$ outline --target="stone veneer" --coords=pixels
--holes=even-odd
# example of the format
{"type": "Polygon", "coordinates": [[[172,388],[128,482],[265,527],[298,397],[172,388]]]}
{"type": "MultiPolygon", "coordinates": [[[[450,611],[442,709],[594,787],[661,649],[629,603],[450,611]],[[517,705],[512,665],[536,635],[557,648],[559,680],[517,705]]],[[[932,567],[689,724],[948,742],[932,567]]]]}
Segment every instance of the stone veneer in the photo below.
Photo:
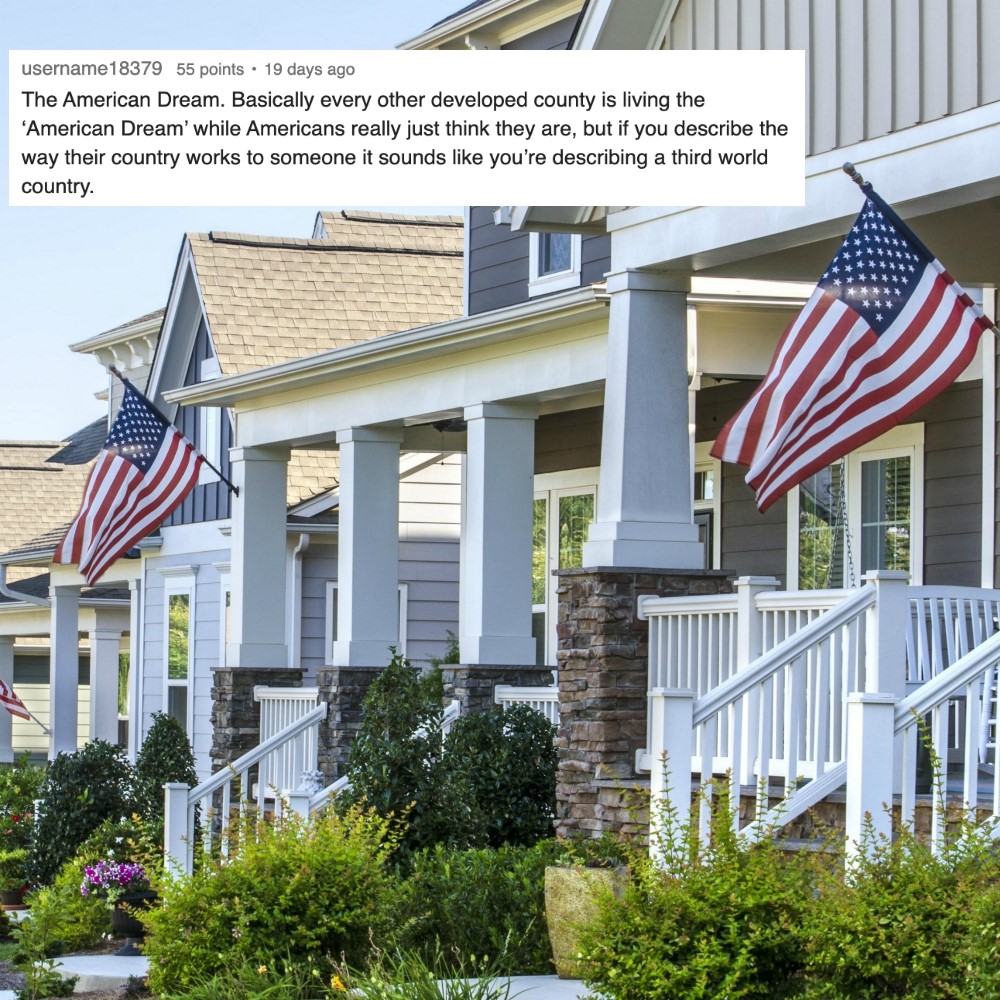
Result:
{"type": "Polygon", "coordinates": [[[212,708],[213,739],[211,753],[213,772],[232,763],[241,756],[258,745],[260,741],[260,708],[253,696],[254,686],[302,687],[302,669],[262,668],[257,669],[218,667],[213,669],[212,708]]]}
{"type": "Polygon", "coordinates": [[[328,782],[344,775],[349,757],[351,744],[361,727],[363,701],[372,682],[384,668],[373,666],[327,666],[317,670],[317,682],[320,700],[328,702],[328,712],[319,729],[318,766],[328,782]]]}
{"type": "Polygon", "coordinates": [[[441,667],[446,705],[455,699],[460,701],[462,715],[488,711],[495,707],[494,692],[497,685],[536,687],[547,687],[553,684],[552,668],[544,666],[490,665],[460,665],[446,664],[441,667]]]}
{"type": "Polygon", "coordinates": [[[726,572],[709,570],[654,570],[639,568],[586,568],[557,571],[559,600],[558,651],[560,722],[556,743],[558,751],[556,832],[561,836],[641,829],[647,821],[643,803],[648,782],[636,781],[634,770],[635,752],[645,746],[648,639],[648,623],[636,617],[637,598],[648,595],[671,596],[729,593],[733,588],[726,572]]]}

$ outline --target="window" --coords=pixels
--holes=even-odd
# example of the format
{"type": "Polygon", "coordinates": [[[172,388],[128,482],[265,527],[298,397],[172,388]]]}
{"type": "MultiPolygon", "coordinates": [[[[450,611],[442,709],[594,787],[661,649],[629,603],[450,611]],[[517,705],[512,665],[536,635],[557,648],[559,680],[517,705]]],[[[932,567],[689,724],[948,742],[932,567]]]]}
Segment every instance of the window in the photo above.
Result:
{"type": "Polygon", "coordinates": [[[703,568],[709,569],[719,567],[721,559],[721,540],[718,533],[720,494],[719,485],[721,481],[721,462],[710,455],[711,441],[696,444],[693,495],[694,522],[698,528],[699,540],[704,547],[704,557],[703,568]]]}
{"type": "Polygon", "coordinates": [[[531,233],[529,245],[529,297],[577,287],[580,283],[581,236],[565,233],[531,233]]]}
{"type": "Polygon", "coordinates": [[[122,651],[119,655],[118,674],[118,725],[117,729],[118,735],[118,744],[123,747],[128,747],[129,699],[129,691],[130,679],[129,675],[130,661],[130,654],[122,651]]]}
{"type": "Polygon", "coordinates": [[[562,473],[544,474],[535,477],[535,490],[533,530],[532,609],[532,633],[536,640],[536,661],[539,665],[554,664],[556,660],[557,641],[556,628],[558,616],[557,580],[552,570],[582,567],[583,546],[595,514],[597,468],[562,473]]]}
{"type": "MultiPolygon", "coordinates": [[[[333,645],[337,638],[338,587],[338,581],[328,581],[326,585],[326,612],[325,645],[327,663],[333,663],[333,645]]],[[[396,646],[398,651],[405,656],[406,652],[408,592],[408,584],[402,583],[398,587],[398,608],[399,634],[396,646]]]]}
{"type": "Polygon", "coordinates": [[[191,694],[194,660],[194,618],[193,614],[195,587],[193,570],[189,567],[170,567],[161,571],[165,578],[164,651],[164,709],[167,714],[177,719],[189,734],[192,730],[193,700],[191,694]]]}
{"type": "Polygon", "coordinates": [[[821,589],[858,585],[862,574],[875,569],[908,570],[914,584],[922,580],[923,425],[905,425],[896,428],[837,463],[813,475],[789,493],[789,511],[798,511],[798,517],[789,517],[789,589],[821,589]]]}

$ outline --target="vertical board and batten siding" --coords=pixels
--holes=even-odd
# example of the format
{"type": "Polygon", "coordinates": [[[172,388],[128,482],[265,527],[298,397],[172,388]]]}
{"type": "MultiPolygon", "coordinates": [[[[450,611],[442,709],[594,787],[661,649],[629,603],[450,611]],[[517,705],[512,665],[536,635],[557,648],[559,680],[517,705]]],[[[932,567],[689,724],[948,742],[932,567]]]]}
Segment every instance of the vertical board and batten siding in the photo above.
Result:
{"type": "MultiPolygon", "coordinates": [[[[228,487],[220,481],[213,481],[195,487],[164,523],[168,526],[226,519],[231,515],[231,496],[228,487]]],[[[215,356],[206,324],[203,319],[199,327],[183,385],[190,386],[199,383],[202,362],[215,356]]],[[[180,406],[175,421],[176,425],[189,440],[202,450],[206,450],[205,445],[200,439],[199,407],[180,406]]],[[[231,476],[229,450],[233,446],[232,427],[227,410],[222,410],[221,429],[220,468],[227,478],[231,476]]]]}
{"type": "Polygon", "coordinates": [[[143,612],[143,663],[140,742],[150,727],[152,713],[165,710],[165,578],[158,570],[177,565],[198,566],[194,579],[192,673],[188,696],[192,706],[193,730],[190,734],[200,780],[211,774],[210,757],[212,738],[212,670],[220,661],[220,631],[222,627],[221,586],[220,572],[214,564],[230,562],[230,550],[222,549],[163,559],[147,559],[145,563],[143,612]]]}
{"type": "Polygon", "coordinates": [[[994,0],[719,0],[681,0],[669,27],[662,47],[677,50],[745,49],[754,50],[805,49],[806,56],[807,98],[807,151],[813,155],[1000,100],[1000,71],[996,57],[996,41],[1000,36],[1000,5],[994,0]]]}
{"type": "MultiPolygon", "coordinates": [[[[448,630],[458,633],[459,557],[461,518],[461,457],[455,454],[407,476],[400,480],[399,581],[407,585],[406,655],[414,664],[423,665],[444,654],[448,630]]],[[[303,556],[302,577],[302,607],[300,661],[306,672],[306,684],[314,678],[316,669],[329,662],[326,629],[326,584],[337,579],[337,545],[327,536],[312,543],[303,556]]]]}
{"type": "MultiPolygon", "coordinates": [[[[981,524],[982,384],[979,379],[956,383],[916,413],[908,422],[924,424],[924,553],[923,580],[926,585],[979,585],[981,557],[981,524]]],[[[784,498],[762,515],[757,511],[752,492],[744,482],[745,468],[722,462],[721,525],[722,567],[738,575],[773,575],[784,581],[786,576],[786,548],[787,502],[784,498]]],[[[706,388],[697,394],[697,440],[713,441],[727,420],[749,396],[757,383],[741,382],[706,388]]]]}

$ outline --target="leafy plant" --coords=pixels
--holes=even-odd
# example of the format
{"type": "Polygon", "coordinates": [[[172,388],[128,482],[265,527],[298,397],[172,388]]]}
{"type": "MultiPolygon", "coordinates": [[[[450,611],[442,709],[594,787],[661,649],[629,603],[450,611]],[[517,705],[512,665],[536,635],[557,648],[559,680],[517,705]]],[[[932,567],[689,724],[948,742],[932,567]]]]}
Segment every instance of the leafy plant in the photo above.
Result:
{"type": "Polygon", "coordinates": [[[111,859],[103,859],[92,865],[84,865],[84,876],[80,886],[81,895],[87,896],[93,893],[104,900],[112,909],[123,896],[150,888],[150,882],[145,869],[140,863],[126,862],[118,862],[111,859]]]}
{"type": "Polygon", "coordinates": [[[288,816],[275,823],[262,821],[238,832],[239,851],[225,860],[205,858],[191,877],[168,879],[160,890],[160,906],[141,915],[151,934],[143,947],[150,961],[149,983],[156,993],[178,992],[211,979],[221,963],[271,967],[276,951],[284,948],[289,965],[321,968],[327,955],[344,955],[351,964],[360,964],[366,956],[370,933],[380,938],[388,929],[392,888],[386,864],[399,838],[393,822],[356,808],[341,816],[332,812],[305,820],[288,816]]]}
{"type": "Polygon", "coordinates": [[[164,810],[164,796],[163,785],[168,782],[183,782],[191,786],[198,784],[193,751],[185,730],[177,719],[162,712],[155,712],[149,729],[137,756],[134,772],[134,799],[137,810],[148,823],[161,829],[164,810]]]}
{"type": "Polygon", "coordinates": [[[14,891],[20,889],[26,889],[28,881],[27,874],[28,850],[23,847],[16,847],[9,849],[0,849],[0,891],[14,891]]]}
{"type": "Polygon", "coordinates": [[[554,744],[554,728],[543,715],[525,705],[515,705],[510,708],[463,716],[456,720],[445,741],[443,762],[451,781],[467,783],[481,817],[485,844],[496,848],[504,844],[529,845],[553,834],[557,756],[554,744]]]}
{"type": "Polygon", "coordinates": [[[430,662],[432,669],[437,669],[444,665],[453,665],[461,663],[460,645],[458,637],[451,629],[446,631],[446,642],[444,655],[440,657],[431,657],[430,662]]]}
{"type": "Polygon", "coordinates": [[[61,753],[49,763],[40,794],[43,803],[41,814],[35,818],[32,833],[29,864],[29,872],[35,884],[48,885],[86,839],[107,818],[124,816],[131,812],[132,769],[121,748],[95,739],[73,754],[61,753]]]}
{"type": "Polygon", "coordinates": [[[79,977],[73,976],[64,977],[58,970],[61,964],[50,959],[41,959],[23,968],[26,978],[26,984],[14,991],[16,1000],[43,1000],[47,998],[71,996],[75,991],[75,986],[79,977]]]}
{"type": "Polygon", "coordinates": [[[243,961],[230,964],[208,976],[195,981],[178,993],[173,992],[160,994],[161,1000],[265,1000],[313,1000],[327,995],[324,982],[315,963],[308,963],[302,966],[283,961],[279,963],[259,963],[243,961]]]}
{"type": "Polygon", "coordinates": [[[415,855],[411,875],[400,888],[399,911],[393,943],[402,951],[417,953],[440,969],[442,965],[453,971],[462,956],[488,956],[494,971],[507,974],[549,974],[552,970],[552,956],[544,915],[544,869],[562,857],[563,846],[550,838],[531,847],[509,847],[460,850],[439,846],[415,855]]]}
{"type": "Polygon", "coordinates": [[[373,681],[363,702],[363,724],[351,748],[348,770],[352,786],[338,798],[336,808],[342,811],[363,803],[384,816],[406,817],[407,827],[402,846],[405,855],[440,842],[463,847],[482,840],[482,821],[470,787],[453,781],[442,762],[442,690],[439,672],[422,675],[395,649],[390,663],[373,681]]]}
{"type": "Polygon", "coordinates": [[[35,804],[45,777],[45,768],[31,763],[28,755],[24,753],[11,764],[0,766],[0,851],[27,848],[30,843],[35,804]]]}
{"type": "Polygon", "coordinates": [[[343,965],[331,976],[330,985],[334,996],[341,995],[367,1000],[512,1000],[518,994],[511,994],[509,982],[498,976],[485,960],[478,962],[473,958],[444,964],[444,957],[439,952],[436,962],[428,962],[422,954],[406,951],[388,953],[377,949],[367,970],[363,972],[351,971],[343,965]],[[443,983],[445,966],[451,970],[449,980],[443,983]]]}

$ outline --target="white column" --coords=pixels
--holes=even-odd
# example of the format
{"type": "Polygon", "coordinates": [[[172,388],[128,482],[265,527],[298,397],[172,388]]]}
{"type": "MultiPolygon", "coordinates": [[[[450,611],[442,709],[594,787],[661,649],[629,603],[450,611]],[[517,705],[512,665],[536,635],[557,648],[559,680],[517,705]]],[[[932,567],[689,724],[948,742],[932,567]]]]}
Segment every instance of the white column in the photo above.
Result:
{"type": "MultiPolygon", "coordinates": [[[[14,636],[2,636],[0,640],[0,677],[17,693],[13,682],[14,666],[14,636]]],[[[0,709],[0,762],[7,763],[14,761],[12,737],[12,716],[5,710],[0,709]]]]}
{"type": "Polygon", "coordinates": [[[611,298],[600,473],[596,517],[582,552],[585,567],[702,568],[704,554],[693,520],[689,474],[691,458],[688,428],[688,406],[686,278],[647,272],[626,271],[609,274],[607,284],[611,298]]]}
{"type": "Polygon", "coordinates": [[[226,648],[226,666],[249,668],[283,668],[287,666],[286,621],[286,575],[287,449],[233,448],[231,452],[233,482],[239,487],[239,495],[233,497],[231,575],[232,587],[231,636],[226,648]]]}
{"type": "Polygon", "coordinates": [[[340,505],[338,547],[337,636],[333,652],[334,665],[382,666],[388,664],[390,657],[389,647],[398,645],[399,633],[398,605],[399,545],[399,461],[402,432],[398,430],[357,427],[338,432],[337,439],[340,449],[340,505]]]}
{"type": "Polygon", "coordinates": [[[462,663],[525,665],[536,663],[536,642],[531,633],[531,597],[535,407],[485,403],[465,408],[467,425],[466,497],[463,577],[460,586],[461,620],[460,650],[462,663]]]}
{"type": "Polygon", "coordinates": [[[72,753],[77,750],[78,730],[79,630],[79,610],[80,586],[55,586],[50,588],[51,604],[50,695],[50,725],[51,731],[49,756],[52,760],[61,752],[72,753]]]}
{"type": "Polygon", "coordinates": [[[101,739],[113,744],[117,744],[118,732],[118,679],[121,632],[113,629],[96,629],[89,632],[90,644],[90,692],[89,739],[101,739]]]}
{"type": "Polygon", "coordinates": [[[129,581],[130,597],[129,675],[128,698],[128,757],[134,762],[142,740],[142,722],[141,718],[143,671],[142,646],[143,611],[143,590],[141,578],[129,581]]]}

